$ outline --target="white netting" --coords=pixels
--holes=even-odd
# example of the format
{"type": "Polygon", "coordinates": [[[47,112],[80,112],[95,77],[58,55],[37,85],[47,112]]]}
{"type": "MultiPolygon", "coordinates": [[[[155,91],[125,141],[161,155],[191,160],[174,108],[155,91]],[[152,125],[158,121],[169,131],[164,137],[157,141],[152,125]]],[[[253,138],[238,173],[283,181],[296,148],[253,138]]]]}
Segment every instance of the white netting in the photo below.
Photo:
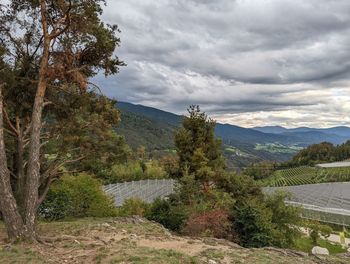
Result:
{"type": "Polygon", "coordinates": [[[326,222],[344,225],[350,225],[350,182],[337,182],[335,183],[328,183],[304,185],[280,187],[270,187],[264,188],[264,192],[270,193],[279,190],[284,190],[291,193],[292,197],[286,202],[292,205],[303,207],[303,217],[326,222]]]}
{"type": "Polygon", "coordinates": [[[132,198],[138,198],[148,203],[152,202],[158,197],[163,198],[172,193],[173,193],[175,181],[171,179],[163,179],[159,180],[145,180],[128,182],[106,185],[103,187],[105,192],[114,197],[116,206],[121,206],[125,200],[132,198]]]}

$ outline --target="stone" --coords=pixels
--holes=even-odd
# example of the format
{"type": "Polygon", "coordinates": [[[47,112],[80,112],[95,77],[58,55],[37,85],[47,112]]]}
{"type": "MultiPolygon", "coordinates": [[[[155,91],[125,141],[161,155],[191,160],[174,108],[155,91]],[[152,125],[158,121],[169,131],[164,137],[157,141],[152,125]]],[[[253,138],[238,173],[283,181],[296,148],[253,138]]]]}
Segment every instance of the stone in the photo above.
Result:
{"type": "Polygon", "coordinates": [[[217,264],[217,262],[211,259],[209,259],[208,264],[217,264]]]}
{"type": "Polygon", "coordinates": [[[102,226],[103,227],[107,228],[111,227],[111,225],[107,223],[103,223],[102,226]]]}
{"type": "Polygon", "coordinates": [[[214,246],[218,245],[218,241],[217,243],[216,239],[212,238],[205,238],[204,237],[203,242],[208,245],[214,246]]]}
{"type": "Polygon", "coordinates": [[[320,246],[316,246],[312,248],[312,254],[315,255],[329,255],[329,252],[327,248],[319,247],[320,246]]]}

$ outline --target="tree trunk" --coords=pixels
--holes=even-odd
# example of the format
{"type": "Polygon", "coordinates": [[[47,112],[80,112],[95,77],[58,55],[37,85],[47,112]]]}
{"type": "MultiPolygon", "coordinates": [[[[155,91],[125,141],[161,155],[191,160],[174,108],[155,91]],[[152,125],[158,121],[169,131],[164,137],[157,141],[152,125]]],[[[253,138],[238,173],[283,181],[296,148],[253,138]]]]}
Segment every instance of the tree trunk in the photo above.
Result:
{"type": "Polygon", "coordinates": [[[49,51],[51,40],[51,38],[48,32],[47,15],[47,10],[45,0],[40,0],[41,16],[41,21],[43,29],[43,35],[44,39],[43,44],[43,53],[40,64],[38,84],[32,112],[30,132],[29,153],[27,173],[26,181],[24,206],[25,206],[24,216],[25,214],[24,222],[27,228],[28,235],[34,238],[36,236],[35,227],[35,223],[38,204],[40,181],[40,147],[41,143],[40,140],[42,121],[42,113],[44,105],[44,101],[47,85],[47,80],[46,82],[49,57],[49,51]]]}
{"type": "Polygon", "coordinates": [[[24,220],[24,204],[25,182],[24,157],[24,143],[23,130],[20,126],[19,122],[19,118],[17,118],[17,129],[18,133],[17,140],[17,146],[16,161],[15,159],[16,165],[15,164],[16,172],[16,176],[17,176],[15,189],[14,191],[19,211],[19,212],[24,220]]]}
{"type": "Polygon", "coordinates": [[[6,228],[8,236],[10,240],[14,240],[19,239],[25,236],[26,230],[22,220],[21,216],[18,211],[17,204],[13,194],[10,182],[10,174],[7,165],[6,151],[5,147],[4,138],[3,112],[2,84],[0,84],[0,198],[0,209],[2,213],[6,228]]]}

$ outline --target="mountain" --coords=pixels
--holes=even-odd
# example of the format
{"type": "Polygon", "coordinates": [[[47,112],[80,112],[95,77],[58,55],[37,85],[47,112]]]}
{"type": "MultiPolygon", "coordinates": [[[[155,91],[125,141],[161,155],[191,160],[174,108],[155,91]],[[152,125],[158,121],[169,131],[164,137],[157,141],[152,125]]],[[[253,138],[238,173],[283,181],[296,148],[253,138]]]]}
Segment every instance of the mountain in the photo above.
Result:
{"type": "MultiPolygon", "coordinates": [[[[298,150],[311,144],[327,141],[336,144],[344,143],[350,136],[350,128],[346,127],[336,127],[324,129],[318,129],[305,127],[289,129],[279,126],[275,126],[248,128],[227,124],[217,123],[215,130],[216,136],[222,139],[224,152],[228,160],[231,167],[244,167],[249,163],[264,160],[269,160],[284,161],[290,159],[298,150]]],[[[174,147],[174,133],[180,126],[183,116],[150,107],[123,102],[118,102],[116,106],[121,112],[121,121],[116,129],[119,134],[124,135],[128,144],[134,148],[143,145],[150,151],[173,151],[174,147]]]]}
{"type": "Polygon", "coordinates": [[[289,130],[281,126],[264,126],[262,127],[255,127],[252,129],[265,133],[270,133],[277,134],[282,133],[287,131],[289,130]]]}
{"type": "Polygon", "coordinates": [[[151,107],[135,104],[133,104],[125,102],[118,102],[117,104],[117,108],[121,110],[131,112],[148,118],[149,119],[156,120],[159,122],[170,124],[174,126],[179,126],[181,123],[183,116],[178,115],[168,112],[151,107]]]}
{"type": "Polygon", "coordinates": [[[288,129],[280,126],[267,126],[263,127],[254,127],[253,129],[261,132],[268,133],[272,133],[280,135],[290,136],[301,139],[303,140],[301,142],[310,144],[317,143],[322,141],[326,141],[335,144],[339,144],[343,143],[349,139],[350,139],[350,128],[345,126],[341,126],[328,128],[319,128],[301,127],[288,129]]]}
{"type": "MultiPolygon", "coordinates": [[[[127,103],[117,103],[117,107],[121,112],[121,121],[116,129],[117,132],[125,137],[126,141],[131,147],[135,149],[140,146],[144,146],[149,150],[162,150],[174,148],[174,133],[178,126],[165,121],[164,121],[163,117],[167,117],[167,113],[162,111],[155,112],[157,118],[151,118],[145,115],[141,114],[140,108],[142,107],[134,105],[127,103]]],[[[144,106],[145,113],[151,113],[154,110],[144,106]],[[152,111],[146,111],[151,109],[152,111]]],[[[176,117],[176,114],[169,119],[174,121],[172,118],[176,117]]]]}

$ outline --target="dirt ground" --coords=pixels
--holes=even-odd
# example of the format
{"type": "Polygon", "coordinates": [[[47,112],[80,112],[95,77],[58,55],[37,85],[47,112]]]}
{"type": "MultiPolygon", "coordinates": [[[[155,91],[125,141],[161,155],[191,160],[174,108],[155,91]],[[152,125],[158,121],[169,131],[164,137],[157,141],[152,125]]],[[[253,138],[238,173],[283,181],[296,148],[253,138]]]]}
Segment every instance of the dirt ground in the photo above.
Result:
{"type": "Polygon", "coordinates": [[[4,240],[6,236],[2,225],[0,232],[0,263],[105,263],[206,263],[215,264],[238,263],[315,263],[350,263],[350,256],[344,255],[340,256],[320,257],[308,256],[304,253],[274,248],[252,249],[243,248],[236,244],[228,241],[208,238],[200,238],[182,237],[172,234],[160,225],[140,218],[91,219],[84,219],[68,222],[40,223],[39,232],[46,243],[28,244],[7,244],[4,240]]]}

